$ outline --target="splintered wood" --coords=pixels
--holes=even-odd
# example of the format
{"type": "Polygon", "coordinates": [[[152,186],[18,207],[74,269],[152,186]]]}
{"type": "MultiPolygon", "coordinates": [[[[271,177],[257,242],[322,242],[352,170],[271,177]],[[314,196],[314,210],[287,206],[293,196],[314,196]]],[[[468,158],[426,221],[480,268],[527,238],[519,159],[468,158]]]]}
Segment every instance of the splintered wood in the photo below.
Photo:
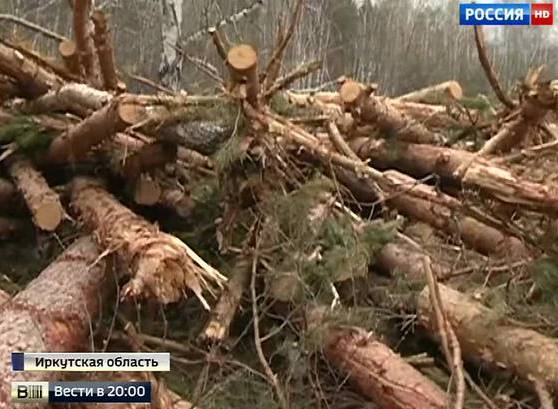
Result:
{"type": "Polygon", "coordinates": [[[122,205],[98,184],[85,178],[78,178],[73,181],[72,204],[85,224],[95,235],[101,246],[116,253],[127,265],[132,277],[123,290],[123,297],[152,297],[165,304],[176,301],[184,296],[187,289],[191,290],[207,309],[210,309],[203,295],[204,290],[211,291],[211,285],[221,286],[225,278],[217,271],[206,263],[192,250],[185,244],[174,236],[162,232],[155,226],[122,205]]]}

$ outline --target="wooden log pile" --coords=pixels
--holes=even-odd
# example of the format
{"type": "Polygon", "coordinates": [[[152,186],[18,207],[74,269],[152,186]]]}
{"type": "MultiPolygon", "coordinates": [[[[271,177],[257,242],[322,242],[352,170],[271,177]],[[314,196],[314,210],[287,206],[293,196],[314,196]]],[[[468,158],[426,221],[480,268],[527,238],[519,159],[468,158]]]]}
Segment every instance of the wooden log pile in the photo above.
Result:
{"type": "MultiPolygon", "coordinates": [[[[108,17],[88,0],[73,1],[74,38],[57,43],[60,62],[56,69],[36,52],[0,41],[0,249],[10,247],[10,239],[27,233],[37,240],[52,237],[73,243],[36,277],[29,277],[15,297],[0,290],[0,378],[24,379],[9,372],[8,354],[13,351],[87,351],[92,341],[134,350],[170,349],[181,366],[191,354],[202,355],[204,380],[183,394],[199,394],[216,365],[234,365],[264,383],[281,409],[302,396],[312,401],[307,407],[330,404],[338,393],[351,391],[385,409],[470,407],[475,398],[494,409],[502,397],[482,385],[463,360],[498,380],[501,372],[518,378],[505,386],[513,390],[506,399],[528,399],[546,409],[558,391],[558,346],[545,316],[531,327],[483,305],[483,296],[492,291],[510,301],[520,293],[526,305],[553,305],[544,297],[556,284],[555,222],[558,206],[558,186],[535,179],[501,155],[518,149],[542,152],[533,141],[558,104],[558,81],[538,81],[538,73],[530,72],[519,104],[511,101],[487,123],[478,122],[480,114],[463,107],[464,89],[454,80],[397,96],[381,95],[381,84],[364,84],[352,78],[340,78],[336,90],[303,93],[291,87],[300,78],[320,68],[317,61],[282,74],[282,59],[304,7],[299,0],[287,25],[278,30],[275,50],[265,62],[251,44],[230,44],[218,26],[207,31],[223,63],[224,80],[219,95],[193,95],[186,93],[134,94],[119,76],[108,17]],[[429,341],[417,336],[429,365],[443,375],[437,377],[412,360],[392,332],[401,330],[401,316],[416,315],[416,324],[429,341]],[[475,152],[451,138],[449,130],[492,129],[484,146],[475,152]],[[391,331],[369,327],[371,321],[347,322],[354,309],[365,306],[369,318],[390,310],[391,331]],[[189,341],[166,339],[177,323],[152,317],[164,308],[181,312],[189,341]],[[109,329],[89,327],[108,299],[121,304],[109,329]],[[534,269],[551,265],[551,280],[542,285],[534,269]],[[148,324],[142,326],[131,306],[145,304],[148,324]],[[418,227],[432,232],[428,239],[411,233],[418,227]],[[315,331],[321,333],[318,349],[309,347],[315,331]],[[150,326],[164,331],[162,338],[147,334],[150,326]],[[232,355],[214,352],[216,343],[232,355]],[[202,347],[186,347],[191,340],[202,347]]],[[[152,375],[137,374],[161,385],[161,408],[191,407],[152,375]]],[[[10,407],[6,383],[0,385],[0,409],[10,407]]],[[[20,281],[6,269],[7,281],[20,281]]]]}

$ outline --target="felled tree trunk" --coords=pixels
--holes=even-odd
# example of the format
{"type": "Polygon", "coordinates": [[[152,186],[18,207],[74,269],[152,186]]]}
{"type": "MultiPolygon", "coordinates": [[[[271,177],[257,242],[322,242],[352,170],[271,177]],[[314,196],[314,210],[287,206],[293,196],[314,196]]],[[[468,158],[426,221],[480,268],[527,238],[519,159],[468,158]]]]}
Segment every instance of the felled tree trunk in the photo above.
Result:
{"type": "Polygon", "coordinates": [[[413,119],[430,129],[432,128],[441,129],[471,126],[474,122],[478,120],[480,115],[478,111],[474,110],[469,110],[467,115],[460,113],[452,116],[448,114],[448,109],[442,105],[430,105],[422,103],[412,102],[408,101],[390,100],[392,106],[399,110],[408,117],[413,119]]]}
{"type": "Polygon", "coordinates": [[[463,96],[463,91],[458,81],[448,81],[411,92],[397,97],[396,100],[401,101],[413,102],[431,104],[442,104],[461,99],[463,96]]]}
{"type": "MultiPolygon", "coordinates": [[[[10,381],[52,381],[59,380],[60,374],[53,372],[12,372],[11,367],[10,352],[67,352],[89,350],[90,324],[97,316],[101,303],[106,273],[105,259],[100,258],[100,252],[91,238],[85,237],[76,241],[21,292],[12,299],[0,305],[0,384],[0,409],[10,409],[10,381]]],[[[42,409],[50,405],[30,404],[29,409],[42,409]]]]}
{"type": "MultiPolygon", "coordinates": [[[[424,280],[426,274],[423,261],[427,253],[412,248],[404,243],[397,241],[395,242],[386,244],[376,256],[375,262],[375,266],[391,274],[397,271],[403,274],[407,278],[411,280],[424,280]]],[[[438,263],[432,263],[431,267],[438,278],[442,279],[451,271],[448,267],[438,263]]]]}
{"type": "Polygon", "coordinates": [[[363,85],[353,81],[346,81],[342,86],[339,93],[345,107],[353,112],[353,116],[356,116],[361,122],[376,125],[384,132],[390,135],[396,136],[401,140],[409,142],[434,144],[438,144],[444,140],[440,135],[432,132],[424,126],[411,118],[406,116],[391,104],[388,99],[374,96],[369,94],[363,85]]]}
{"type": "Polygon", "coordinates": [[[180,49],[180,42],[182,22],[182,18],[183,0],[160,0],[161,10],[162,34],[162,49],[161,60],[159,68],[159,81],[166,87],[174,91],[179,91],[182,72],[182,55],[178,53],[177,48],[180,49]]]}
{"type": "Polygon", "coordinates": [[[54,231],[63,219],[65,212],[58,196],[48,185],[47,181],[44,178],[33,166],[30,161],[23,158],[10,158],[8,166],[8,170],[15,184],[22,195],[32,215],[34,224],[41,229],[48,231],[54,231]]]}
{"type": "Polygon", "coordinates": [[[38,98],[31,100],[26,100],[18,101],[13,105],[17,110],[25,114],[35,114],[70,111],[84,117],[91,111],[95,111],[100,109],[108,103],[113,97],[110,93],[93,88],[85,84],[75,83],[64,84],[60,89],[50,91],[38,98]]]}
{"type": "Polygon", "coordinates": [[[92,0],[74,0],[74,12],[73,25],[76,44],[79,56],[79,60],[84,72],[86,78],[90,85],[95,87],[99,85],[99,75],[96,64],[92,37],[91,33],[92,29],[90,20],[92,0]]]}
{"type": "Polygon", "coordinates": [[[359,137],[351,139],[349,143],[354,152],[362,159],[370,159],[380,169],[394,168],[419,178],[434,173],[448,180],[468,186],[480,188],[485,193],[497,198],[503,202],[541,211],[553,211],[558,210],[558,192],[550,187],[545,185],[524,180],[513,174],[511,170],[481,158],[473,161],[474,154],[466,151],[420,144],[402,143],[390,143],[380,140],[359,137]],[[467,172],[463,175],[456,172],[459,167],[471,161],[467,172]]]}
{"type": "MultiPolygon", "coordinates": [[[[442,305],[447,316],[457,337],[464,356],[471,360],[484,362],[494,369],[505,369],[513,372],[528,382],[539,381],[555,392],[558,392],[558,359],[558,344],[555,339],[548,338],[532,330],[506,324],[505,320],[496,318],[497,314],[488,308],[464,294],[439,284],[439,292],[442,305]]],[[[428,286],[420,294],[418,301],[418,312],[420,321],[433,335],[437,333],[434,312],[430,300],[428,286]]]]}
{"type": "Polygon", "coordinates": [[[92,19],[94,23],[94,29],[95,29],[93,38],[99,59],[100,70],[103,83],[105,89],[114,90],[121,88],[125,84],[120,84],[116,72],[116,68],[111,36],[106,17],[103,11],[98,9],[93,12],[92,19]]]}
{"type": "Polygon", "coordinates": [[[0,306],[9,300],[10,298],[9,294],[4,291],[0,289],[0,306]]]}
{"type": "Polygon", "coordinates": [[[211,319],[207,324],[201,336],[205,340],[213,342],[218,342],[222,341],[228,336],[229,332],[230,326],[238,308],[243,293],[248,284],[252,266],[251,260],[245,259],[240,256],[239,260],[234,267],[229,281],[212,313],[211,319]]]}
{"type": "Polygon", "coordinates": [[[350,380],[359,387],[362,393],[371,399],[383,409],[446,409],[448,404],[448,398],[444,391],[405,361],[387,346],[376,339],[373,334],[360,328],[340,329],[333,328],[328,330],[324,351],[327,358],[348,375],[350,380]]]}
{"type": "Polygon", "coordinates": [[[125,100],[119,99],[113,99],[108,105],[96,111],[91,115],[52,141],[44,159],[48,161],[58,163],[72,161],[80,161],[92,147],[111,137],[144,118],[144,110],[141,106],[125,102],[125,100]]]}
{"type": "Polygon", "coordinates": [[[18,96],[19,91],[15,83],[5,76],[0,75],[0,103],[1,103],[14,97],[18,96]]]}
{"type": "Polygon", "coordinates": [[[0,72],[14,79],[20,92],[26,97],[30,98],[34,98],[46,93],[49,89],[59,87],[62,83],[61,79],[55,74],[38,65],[36,62],[26,57],[20,52],[3,44],[0,44],[0,72]]]}
{"type": "Polygon", "coordinates": [[[217,271],[208,265],[185,244],[175,237],[159,231],[158,227],[150,223],[122,205],[109,193],[104,190],[99,184],[84,178],[76,178],[73,183],[72,194],[72,204],[87,227],[95,233],[103,247],[114,250],[130,269],[131,279],[124,288],[123,295],[127,297],[152,297],[165,304],[176,301],[182,298],[186,289],[191,289],[205,307],[209,308],[202,294],[204,290],[210,290],[210,284],[221,284],[224,279],[217,271]]]}

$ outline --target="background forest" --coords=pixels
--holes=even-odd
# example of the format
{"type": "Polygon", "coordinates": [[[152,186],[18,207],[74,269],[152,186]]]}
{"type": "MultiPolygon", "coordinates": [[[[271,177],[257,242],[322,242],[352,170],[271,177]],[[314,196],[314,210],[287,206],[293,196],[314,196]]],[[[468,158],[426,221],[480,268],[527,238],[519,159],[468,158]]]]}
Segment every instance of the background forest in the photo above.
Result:
{"type": "MultiPolygon", "coordinates": [[[[310,88],[325,84],[341,75],[350,75],[363,82],[377,82],[387,95],[396,95],[453,78],[464,85],[466,94],[488,93],[488,84],[478,62],[471,27],[459,27],[458,0],[439,1],[427,0],[360,0],[308,0],[301,21],[284,61],[286,71],[302,63],[318,59],[324,59],[324,69],[301,80],[298,88],[310,88]]],[[[153,0],[107,0],[96,3],[112,16],[114,41],[119,66],[127,73],[156,78],[161,59],[162,43],[161,2],[153,0]]],[[[494,66],[498,68],[504,89],[512,86],[534,65],[546,63],[546,76],[556,78],[558,57],[555,27],[508,27],[486,27],[486,36],[490,46],[494,66]]],[[[188,57],[201,58],[220,70],[222,66],[207,35],[191,41],[191,34],[213,25],[220,20],[258,2],[253,0],[182,0],[170,2],[181,6],[182,16],[180,48],[185,51],[181,83],[183,89],[194,91],[206,90],[214,84],[188,57]]],[[[295,0],[260,0],[263,5],[236,23],[225,26],[225,30],[232,42],[247,42],[257,47],[263,58],[268,58],[272,48],[278,22],[289,15],[295,0]]],[[[67,11],[67,0],[0,0],[0,13],[13,14],[47,27],[65,36],[71,36],[71,16],[67,11]]],[[[28,37],[30,31],[4,22],[1,27],[3,34],[17,34],[33,42],[33,46],[54,56],[56,50],[49,50],[44,47],[54,47],[52,42],[40,36],[28,37]]]]}

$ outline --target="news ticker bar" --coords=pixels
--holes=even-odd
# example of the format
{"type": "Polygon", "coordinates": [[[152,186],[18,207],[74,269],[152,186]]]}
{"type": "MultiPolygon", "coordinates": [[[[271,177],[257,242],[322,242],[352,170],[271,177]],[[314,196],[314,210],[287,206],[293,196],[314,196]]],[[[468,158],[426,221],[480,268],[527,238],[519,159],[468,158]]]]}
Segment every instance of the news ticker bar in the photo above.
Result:
{"type": "Polygon", "coordinates": [[[548,3],[485,3],[481,4],[465,3],[460,3],[460,25],[554,25],[554,3],[548,3]]]}
{"type": "Polygon", "coordinates": [[[13,352],[11,358],[13,371],[52,371],[91,372],[124,371],[170,371],[170,353],[57,353],[13,352]]]}
{"type": "Polygon", "coordinates": [[[151,382],[11,382],[11,397],[12,403],[151,403],[152,393],[151,382]]]}

